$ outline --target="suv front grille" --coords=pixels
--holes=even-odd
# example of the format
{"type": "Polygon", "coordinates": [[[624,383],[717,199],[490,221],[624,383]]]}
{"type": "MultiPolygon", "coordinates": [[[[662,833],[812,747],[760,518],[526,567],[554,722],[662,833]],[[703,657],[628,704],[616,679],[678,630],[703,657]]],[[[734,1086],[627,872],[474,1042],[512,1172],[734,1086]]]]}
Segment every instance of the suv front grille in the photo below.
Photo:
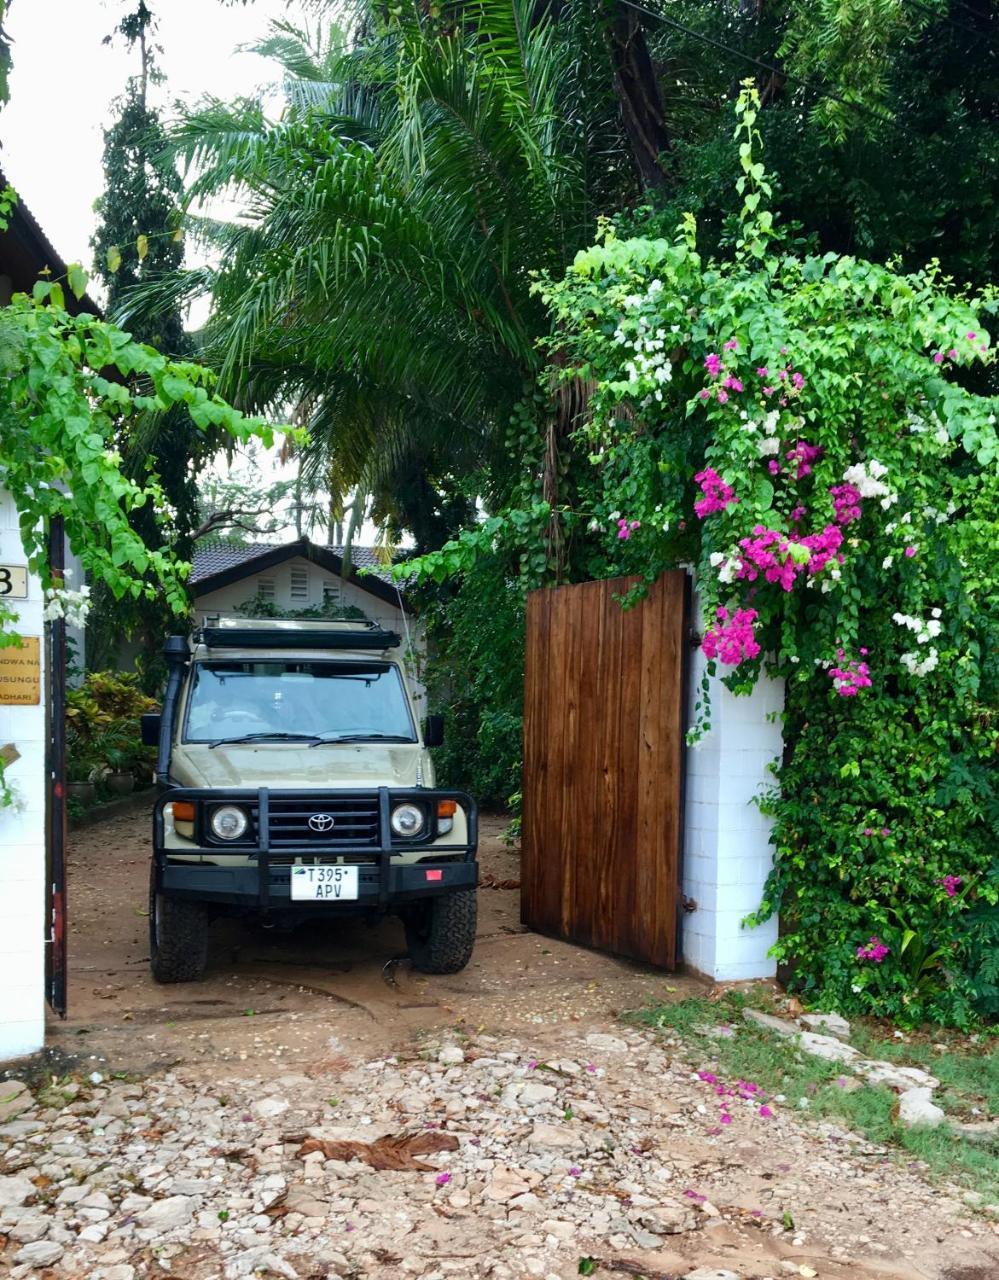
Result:
{"type": "MultiPolygon", "coordinates": [[[[377,798],[330,798],[319,801],[305,800],[283,800],[271,796],[269,803],[270,845],[272,849],[303,845],[320,850],[343,848],[377,848],[379,844],[379,808],[377,798]],[[324,830],[310,824],[310,819],[331,819],[333,824],[324,830]]],[[[251,810],[254,832],[257,833],[258,807],[252,804],[251,810]]]]}

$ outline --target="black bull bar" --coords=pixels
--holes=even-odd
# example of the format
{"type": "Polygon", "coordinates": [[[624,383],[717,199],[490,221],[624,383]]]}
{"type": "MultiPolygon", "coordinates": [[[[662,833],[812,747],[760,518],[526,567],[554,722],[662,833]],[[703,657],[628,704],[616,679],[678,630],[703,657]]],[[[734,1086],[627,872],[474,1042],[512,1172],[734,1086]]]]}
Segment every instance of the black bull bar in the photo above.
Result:
{"type": "MultiPolygon", "coordinates": [[[[290,895],[291,864],[298,857],[336,864],[341,859],[358,868],[358,898],[347,903],[351,907],[386,909],[390,902],[431,896],[477,886],[478,809],[471,797],[462,791],[382,788],[341,790],[289,789],[169,788],[156,799],[153,812],[153,854],[155,891],[174,897],[237,906],[253,906],[263,912],[292,906],[290,895]],[[377,806],[377,842],[325,844],[320,840],[283,841],[274,849],[271,816],[271,800],[298,801],[322,810],[324,803],[375,802],[377,806]],[[206,812],[226,804],[256,811],[256,822],[245,838],[231,843],[204,837],[206,812]],[[189,850],[165,848],[165,806],[185,802],[194,804],[197,817],[194,842],[189,850]],[[453,799],[466,814],[466,842],[435,847],[437,804],[453,799]],[[418,804],[427,812],[428,826],[421,839],[395,837],[390,825],[391,809],[402,803],[418,804]],[[393,863],[393,855],[419,853],[416,863],[393,863]],[[235,859],[251,862],[251,866],[232,866],[235,859]],[[169,860],[197,856],[200,862],[169,860]],[[272,859],[280,857],[281,863],[274,867],[272,859]]],[[[310,909],[308,901],[295,901],[295,909],[310,909]]],[[[317,905],[329,912],[332,903],[324,902],[317,905]]]]}

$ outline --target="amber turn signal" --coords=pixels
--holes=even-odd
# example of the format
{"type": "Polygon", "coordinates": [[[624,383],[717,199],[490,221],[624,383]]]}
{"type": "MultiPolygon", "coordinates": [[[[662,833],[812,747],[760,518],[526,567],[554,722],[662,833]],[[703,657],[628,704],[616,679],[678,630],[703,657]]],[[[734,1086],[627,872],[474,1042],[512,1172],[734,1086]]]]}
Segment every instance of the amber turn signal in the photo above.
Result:
{"type": "Polygon", "coordinates": [[[172,807],[173,811],[173,818],[175,822],[186,822],[193,823],[195,820],[196,813],[194,804],[189,802],[175,802],[172,807]]]}
{"type": "Polygon", "coordinates": [[[453,800],[439,800],[437,807],[437,816],[440,818],[449,818],[455,815],[457,808],[457,803],[453,800]]]}

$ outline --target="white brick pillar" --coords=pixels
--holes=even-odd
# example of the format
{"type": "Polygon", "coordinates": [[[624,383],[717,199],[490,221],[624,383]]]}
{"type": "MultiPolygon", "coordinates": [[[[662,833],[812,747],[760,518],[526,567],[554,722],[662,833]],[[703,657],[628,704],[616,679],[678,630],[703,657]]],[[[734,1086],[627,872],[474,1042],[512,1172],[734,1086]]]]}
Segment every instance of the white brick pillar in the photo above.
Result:
{"type": "MultiPolygon", "coordinates": [[[[45,704],[43,601],[40,581],[29,573],[27,581],[27,599],[8,599],[6,603],[19,614],[18,633],[38,640],[40,693],[38,703],[12,706],[0,677],[0,749],[12,743],[20,757],[5,772],[15,796],[15,807],[0,808],[0,1060],[35,1052],[43,1046],[45,1019],[44,975],[46,823],[45,748],[46,727],[45,704]]],[[[22,566],[26,564],[15,507],[8,494],[0,489],[0,566],[22,566]]]]}
{"type": "MultiPolygon", "coordinates": [[[[733,696],[716,677],[710,681],[711,731],[686,754],[686,781],[683,892],[697,907],[683,917],[682,953],[685,964],[713,980],[737,980],[772,977],[777,963],[766,954],[777,938],[777,917],[756,928],[742,928],[741,920],[760,905],[763,887],[772,864],[771,820],[761,814],[753,799],[773,780],[767,767],[780,757],[783,743],[779,716],[784,704],[784,683],[762,676],[750,696],[733,696]]],[[[700,694],[707,660],[697,648],[691,660],[689,724],[695,723],[693,704],[700,694]]]]}

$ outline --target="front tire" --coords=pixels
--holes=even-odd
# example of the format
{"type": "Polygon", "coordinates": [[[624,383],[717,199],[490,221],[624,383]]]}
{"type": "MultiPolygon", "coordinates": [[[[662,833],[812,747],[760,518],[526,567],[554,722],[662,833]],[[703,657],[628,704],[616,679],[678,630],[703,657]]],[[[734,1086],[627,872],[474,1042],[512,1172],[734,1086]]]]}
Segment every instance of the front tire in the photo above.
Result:
{"type": "Polygon", "coordinates": [[[474,947],[477,921],[477,893],[474,888],[432,898],[414,906],[406,915],[404,923],[409,956],[414,967],[421,972],[433,974],[452,974],[461,971],[469,962],[474,947]]]}
{"type": "Polygon", "coordinates": [[[151,867],[149,898],[150,965],[153,978],[159,983],[166,984],[200,981],[204,977],[208,955],[209,921],[207,909],[201,904],[164,896],[156,891],[155,868],[154,863],[151,867]]]}

